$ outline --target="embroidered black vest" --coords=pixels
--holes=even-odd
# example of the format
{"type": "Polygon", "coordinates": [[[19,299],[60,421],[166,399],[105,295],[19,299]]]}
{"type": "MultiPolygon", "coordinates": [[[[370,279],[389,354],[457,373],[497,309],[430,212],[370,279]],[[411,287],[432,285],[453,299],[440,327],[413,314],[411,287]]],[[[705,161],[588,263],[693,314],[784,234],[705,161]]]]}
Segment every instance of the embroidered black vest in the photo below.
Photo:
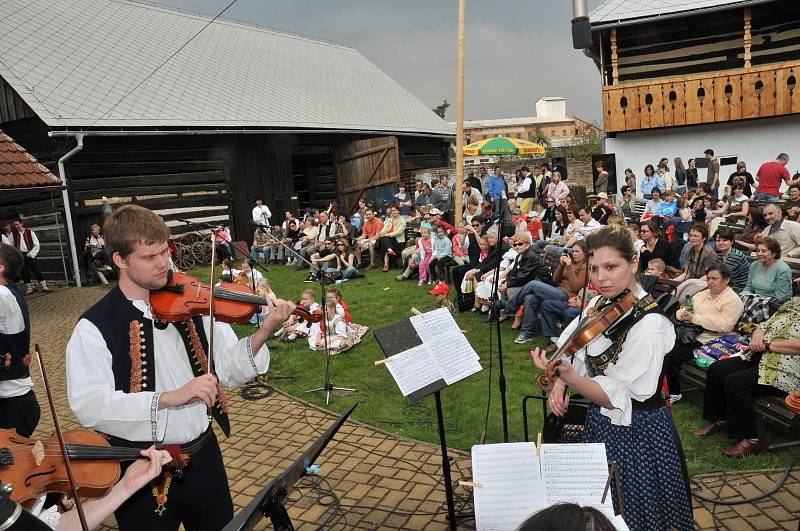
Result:
{"type": "MultiPolygon", "coordinates": [[[[610,365],[616,363],[630,329],[646,315],[653,313],[663,313],[651,295],[647,295],[639,300],[629,314],[606,330],[603,334],[612,341],[612,345],[598,356],[585,355],[585,360],[587,372],[590,377],[604,374],[605,369],[610,365]]],[[[600,301],[594,306],[599,310],[607,301],[600,301]]]]}
{"type": "Polygon", "coordinates": [[[30,360],[30,330],[29,313],[26,301],[17,286],[8,285],[7,287],[16,300],[23,315],[24,330],[16,334],[0,334],[0,381],[25,378],[30,376],[29,368],[30,360]]]}
{"type": "MultiPolygon", "coordinates": [[[[118,287],[112,290],[82,316],[96,326],[105,340],[107,346],[112,355],[112,370],[115,382],[115,389],[128,393],[155,391],[156,385],[154,362],[153,321],[149,319],[127,299],[118,287]]],[[[195,317],[189,322],[166,324],[166,326],[175,326],[184,344],[186,354],[195,377],[207,373],[206,356],[208,345],[201,317],[195,317]]],[[[212,415],[227,437],[230,433],[230,427],[224,395],[218,390],[218,397],[212,409],[212,415]]]]}

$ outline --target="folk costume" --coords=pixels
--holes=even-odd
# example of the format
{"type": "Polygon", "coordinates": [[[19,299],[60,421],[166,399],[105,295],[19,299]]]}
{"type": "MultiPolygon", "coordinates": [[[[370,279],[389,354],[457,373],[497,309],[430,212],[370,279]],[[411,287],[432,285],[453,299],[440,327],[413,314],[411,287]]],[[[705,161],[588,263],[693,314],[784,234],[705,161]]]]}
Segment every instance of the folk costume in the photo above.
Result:
{"type": "MultiPolygon", "coordinates": [[[[233,518],[233,508],[220,448],[208,418],[206,405],[200,401],[172,408],[157,409],[161,392],[176,390],[207,371],[208,339],[212,322],[206,317],[196,317],[186,322],[169,324],[154,320],[148,302],[141,300],[129,300],[117,286],[86,312],[79,321],[67,346],[67,387],[70,406],[82,425],[107,434],[112,445],[146,448],[154,443],[179,444],[182,452],[190,455],[190,464],[181,478],[166,474],[151,488],[142,488],[115,512],[120,530],[177,530],[181,522],[187,531],[220,529],[233,518]]],[[[239,340],[230,325],[214,322],[214,371],[222,387],[236,386],[267,370],[270,357],[267,347],[251,353],[250,337],[239,340]]],[[[225,395],[218,389],[217,401],[211,411],[214,420],[226,435],[230,433],[225,395]]]]}
{"type": "MultiPolygon", "coordinates": [[[[672,349],[675,341],[674,328],[669,319],[659,312],[653,300],[640,286],[636,294],[640,301],[620,322],[576,354],[573,365],[577,374],[590,378],[600,385],[614,407],[610,410],[592,404],[587,414],[584,442],[605,442],[608,459],[616,461],[619,467],[626,523],[632,531],[664,530],[673,528],[683,531],[694,529],[690,491],[682,448],[671,416],[660,394],[663,357],[672,349]]],[[[579,319],[575,319],[563,332],[556,345],[561,346],[577,326],[579,319]]],[[[587,305],[589,315],[608,301],[597,296],[587,305]]]]}
{"type": "Polygon", "coordinates": [[[21,272],[26,288],[25,294],[29,294],[33,293],[35,285],[33,282],[33,277],[37,281],[41,290],[46,292],[50,291],[45,281],[38,262],[36,258],[40,250],[40,242],[35,232],[27,228],[25,228],[20,231],[14,231],[10,237],[14,246],[24,255],[24,265],[21,272]]]}
{"type": "Polygon", "coordinates": [[[0,428],[15,429],[17,433],[29,438],[37,426],[40,416],[39,404],[33,391],[29,368],[31,358],[30,353],[30,325],[28,308],[22,293],[15,285],[0,285],[0,428]]]}

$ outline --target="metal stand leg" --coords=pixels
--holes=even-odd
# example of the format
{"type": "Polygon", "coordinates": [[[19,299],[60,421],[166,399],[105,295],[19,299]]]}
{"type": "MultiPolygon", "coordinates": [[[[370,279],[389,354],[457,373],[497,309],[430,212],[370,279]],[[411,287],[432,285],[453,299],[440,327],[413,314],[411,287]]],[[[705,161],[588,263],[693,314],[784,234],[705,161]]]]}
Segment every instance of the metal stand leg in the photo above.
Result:
{"type": "Polygon", "coordinates": [[[450,465],[447,451],[446,436],[444,425],[442,407],[441,403],[440,392],[436,391],[434,394],[436,409],[440,442],[441,446],[443,475],[448,513],[448,523],[450,531],[456,531],[457,528],[453,489],[452,482],[450,465]]]}

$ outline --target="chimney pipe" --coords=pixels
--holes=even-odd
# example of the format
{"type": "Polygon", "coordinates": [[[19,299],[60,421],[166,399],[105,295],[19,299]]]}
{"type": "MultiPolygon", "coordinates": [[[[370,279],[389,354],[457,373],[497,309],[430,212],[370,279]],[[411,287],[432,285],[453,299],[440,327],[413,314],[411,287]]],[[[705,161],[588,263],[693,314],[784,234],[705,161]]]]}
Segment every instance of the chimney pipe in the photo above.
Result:
{"type": "Polygon", "coordinates": [[[588,17],[588,4],[587,0],[572,0],[573,12],[573,19],[588,17]]]}

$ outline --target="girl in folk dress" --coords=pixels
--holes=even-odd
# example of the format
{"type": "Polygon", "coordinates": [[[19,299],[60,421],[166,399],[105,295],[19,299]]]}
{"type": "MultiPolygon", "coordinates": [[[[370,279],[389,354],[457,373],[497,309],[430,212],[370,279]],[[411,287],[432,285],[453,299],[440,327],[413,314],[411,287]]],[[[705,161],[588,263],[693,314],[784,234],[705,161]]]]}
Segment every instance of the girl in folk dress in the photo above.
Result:
{"type": "MultiPolygon", "coordinates": [[[[605,442],[608,458],[615,461],[619,467],[626,522],[632,531],[677,529],[683,531],[694,530],[691,498],[683,453],[676,429],[669,411],[659,393],[663,359],[675,344],[675,328],[637,281],[638,259],[633,240],[626,228],[606,227],[587,236],[590,281],[600,295],[590,301],[587,312],[601,307],[630,292],[640,300],[628,314],[631,320],[623,321],[608,337],[602,335],[577,352],[573,360],[565,358],[558,367],[554,386],[548,397],[549,406],[556,415],[564,416],[569,402],[568,388],[593,402],[587,414],[584,441],[588,443],[605,442]]],[[[531,353],[537,368],[546,369],[548,362],[545,352],[538,348],[531,353]]],[[[556,344],[563,345],[577,327],[580,315],[564,331],[556,344]]]]}

